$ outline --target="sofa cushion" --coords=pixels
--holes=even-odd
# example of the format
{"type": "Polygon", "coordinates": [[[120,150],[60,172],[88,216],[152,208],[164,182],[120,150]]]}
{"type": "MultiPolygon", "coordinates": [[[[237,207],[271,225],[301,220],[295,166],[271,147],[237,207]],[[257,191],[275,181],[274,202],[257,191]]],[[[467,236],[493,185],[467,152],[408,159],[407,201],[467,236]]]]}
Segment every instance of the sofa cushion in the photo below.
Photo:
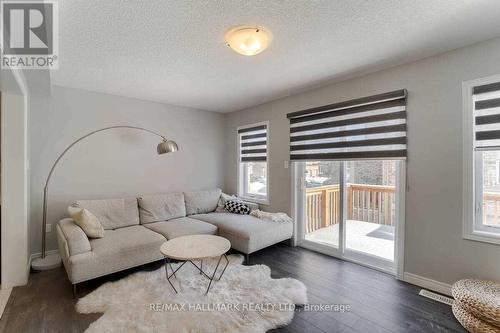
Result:
{"type": "Polygon", "coordinates": [[[77,207],[85,208],[95,215],[105,230],[120,228],[139,224],[139,212],[136,198],[126,198],[122,199],[113,199],[91,200],[77,200],[74,205],[77,207]]]}
{"type": "Polygon", "coordinates": [[[187,235],[202,234],[208,234],[213,235],[217,233],[217,228],[215,225],[198,220],[187,217],[184,217],[162,222],[148,223],[145,227],[163,235],[166,239],[172,239],[178,237],[187,235]]]}
{"type": "Polygon", "coordinates": [[[231,242],[232,248],[245,253],[251,253],[284,240],[291,238],[293,233],[293,222],[273,222],[261,220],[250,215],[242,215],[227,213],[211,213],[207,214],[197,214],[190,217],[213,224],[218,227],[218,235],[226,238],[231,242]]]}
{"type": "Polygon", "coordinates": [[[222,192],[221,189],[215,189],[211,190],[186,192],[184,193],[186,208],[186,215],[200,214],[212,212],[216,210],[218,202],[222,192]]]}
{"type": "Polygon", "coordinates": [[[153,195],[146,195],[138,198],[140,221],[141,224],[163,221],[167,221],[172,219],[186,216],[186,209],[183,192],[173,193],[153,195]]]}
{"type": "Polygon", "coordinates": [[[150,262],[162,259],[163,257],[160,251],[160,247],[166,240],[164,236],[139,225],[110,230],[106,230],[103,238],[95,239],[90,240],[91,250],[90,252],[74,255],[69,258],[69,266],[68,275],[72,283],[76,283],[150,262]]]}

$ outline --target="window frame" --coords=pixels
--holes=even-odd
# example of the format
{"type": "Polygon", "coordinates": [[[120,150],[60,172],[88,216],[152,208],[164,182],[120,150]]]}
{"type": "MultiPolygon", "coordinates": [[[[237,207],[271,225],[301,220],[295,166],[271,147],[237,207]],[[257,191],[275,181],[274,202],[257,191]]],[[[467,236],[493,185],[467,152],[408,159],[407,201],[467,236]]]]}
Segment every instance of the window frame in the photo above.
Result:
{"type": "Polygon", "coordinates": [[[237,168],[238,196],[246,201],[252,202],[260,204],[269,205],[269,199],[270,195],[269,191],[270,187],[269,161],[270,157],[270,126],[269,121],[263,121],[236,127],[238,128],[236,129],[237,141],[237,160],[238,166],[237,168]],[[246,166],[247,163],[253,163],[251,162],[241,162],[241,147],[240,136],[238,132],[241,129],[249,128],[252,127],[259,126],[262,125],[266,125],[267,136],[266,137],[266,150],[267,148],[266,157],[266,195],[256,195],[250,194],[245,192],[245,182],[248,170],[246,166]]]}
{"type": "Polygon", "coordinates": [[[496,161],[495,179],[496,184],[499,185],[500,185],[500,161],[496,161]]]}
{"type": "Polygon", "coordinates": [[[482,155],[478,154],[474,149],[474,116],[473,87],[500,81],[500,74],[488,77],[462,82],[463,112],[463,145],[462,149],[463,155],[463,223],[462,237],[465,239],[483,242],[500,245],[500,228],[487,226],[482,223],[482,199],[477,194],[482,193],[482,159],[482,155]]]}

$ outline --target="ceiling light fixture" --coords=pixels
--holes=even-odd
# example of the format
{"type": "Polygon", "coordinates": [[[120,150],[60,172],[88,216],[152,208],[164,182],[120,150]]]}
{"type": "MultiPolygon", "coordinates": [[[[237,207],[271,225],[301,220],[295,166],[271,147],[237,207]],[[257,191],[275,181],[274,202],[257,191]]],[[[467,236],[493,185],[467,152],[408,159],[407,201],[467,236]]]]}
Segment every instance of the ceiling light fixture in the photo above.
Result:
{"type": "Polygon", "coordinates": [[[224,36],[226,44],[237,53],[248,56],[252,56],[260,53],[268,47],[272,39],[272,34],[268,31],[261,27],[249,26],[238,26],[227,31],[224,36]]]}

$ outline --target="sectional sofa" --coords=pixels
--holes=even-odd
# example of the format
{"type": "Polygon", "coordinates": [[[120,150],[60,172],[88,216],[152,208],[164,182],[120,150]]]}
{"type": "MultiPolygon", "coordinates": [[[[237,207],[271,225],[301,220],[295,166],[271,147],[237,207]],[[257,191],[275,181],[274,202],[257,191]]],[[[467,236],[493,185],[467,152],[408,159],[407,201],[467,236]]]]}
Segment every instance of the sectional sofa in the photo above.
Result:
{"type": "MultiPolygon", "coordinates": [[[[293,222],[273,222],[261,220],[253,216],[220,212],[221,189],[203,191],[183,192],[143,196],[131,198],[95,200],[79,200],[74,203],[78,206],[87,209],[97,217],[105,230],[103,238],[89,239],[82,229],[69,217],[59,221],[56,228],[59,249],[66,271],[75,291],[77,283],[136,266],[163,259],[160,249],[161,244],[167,240],[181,236],[195,234],[215,234],[225,237],[231,242],[232,248],[245,254],[247,263],[249,254],[271,245],[292,238],[293,222]]],[[[259,207],[254,204],[248,203],[254,209],[259,207]]]]}

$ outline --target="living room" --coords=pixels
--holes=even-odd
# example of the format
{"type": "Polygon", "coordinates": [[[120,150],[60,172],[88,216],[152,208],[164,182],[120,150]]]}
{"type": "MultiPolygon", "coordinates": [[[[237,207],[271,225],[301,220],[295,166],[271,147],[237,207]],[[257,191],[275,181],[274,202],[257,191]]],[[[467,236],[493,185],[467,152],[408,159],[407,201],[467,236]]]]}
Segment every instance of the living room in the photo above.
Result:
{"type": "Polygon", "coordinates": [[[1,130],[1,246],[0,331],[7,332],[426,332],[500,332],[500,168],[500,119],[500,26],[498,1],[371,1],[24,1],[2,1],[1,130]],[[13,34],[18,19],[27,36],[13,34]],[[47,45],[51,52],[29,47],[29,43],[47,45]]]}

